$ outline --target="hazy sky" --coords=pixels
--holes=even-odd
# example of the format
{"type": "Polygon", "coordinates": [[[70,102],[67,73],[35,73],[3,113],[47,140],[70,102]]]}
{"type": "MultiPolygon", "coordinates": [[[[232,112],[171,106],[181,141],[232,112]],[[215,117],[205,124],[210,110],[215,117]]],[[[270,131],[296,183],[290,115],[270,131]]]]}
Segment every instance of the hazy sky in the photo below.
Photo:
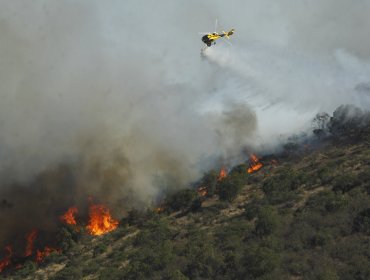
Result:
{"type": "MultiPolygon", "coordinates": [[[[304,130],[317,112],[324,110],[330,113],[339,105],[349,102],[368,109],[370,93],[370,1],[325,0],[320,2],[297,0],[266,1],[162,0],[141,1],[45,0],[0,0],[0,172],[2,182],[30,180],[35,174],[61,163],[72,162],[79,167],[78,176],[82,182],[90,182],[91,166],[99,173],[111,168],[117,171],[117,188],[124,192],[128,189],[144,199],[156,194],[163,185],[185,185],[211,166],[220,164],[219,158],[227,162],[240,158],[240,152],[246,145],[252,150],[259,152],[276,145],[286,136],[304,130]],[[216,17],[219,23],[219,31],[235,28],[231,46],[221,42],[208,50],[203,58],[200,54],[202,43],[198,32],[213,31],[216,17]]],[[[93,179],[98,190],[101,181],[93,179]]]]}

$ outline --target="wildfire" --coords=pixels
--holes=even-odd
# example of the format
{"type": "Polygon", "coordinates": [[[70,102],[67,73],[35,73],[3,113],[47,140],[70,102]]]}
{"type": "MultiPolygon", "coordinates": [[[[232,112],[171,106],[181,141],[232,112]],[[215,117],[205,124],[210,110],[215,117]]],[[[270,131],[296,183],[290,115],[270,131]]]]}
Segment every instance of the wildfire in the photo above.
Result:
{"type": "Polygon", "coordinates": [[[7,255],[1,260],[0,261],[0,272],[2,272],[6,267],[10,265],[11,261],[11,257],[13,253],[12,251],[12,247],[10,245],[6,247],[5,248],[6,253],[7,251],[7,255]]]}
{"type": "Polygon", "coordinates": [[[227,177],[228,173],[227,175],[227,169],[223,167],[222,167],[220,171],[219,176],[217,178],[218,181],[220,181],[227,177]]]}
{"type": "Polygon", "coordinates": [[[252,173],[257,171],[263,167],[263,165],[259,160],[256,155],[252,154],[249,160],[250,160],[250,166],[247,171],[247,172],[251,174],[252,173]]]}
{"type": "Polygon", "coordinates": [[[98,236],[112,231],[116,229],[119,223],[119,222],[115,220],[111,217],[109,209],[102,205],[97,204],[93,205],[90,206],[89,211],[89,216],[90,218],[89,223],[86,227],[89,233],[93,235],[97,235],[98,236]]]}
{"type": "MultiPolygon", "coordinates": [[[[117,228],[119,223],[117,220],[113,219],[108,208],[100,204],[93,204],[92,201],[89,210],[89,222],[86,228],[89,233],[93,235],[101,235],[112,231],[117,228]]],[[[45,246],[44,249],[35,248],[35,241],[38,234],[38,230],[34,229],[25,235],[26,242],[23,256],[27,258],[32,256],[37,263],[43,262],[46,257],[54,252],[61,253],[61,250],[56,248],[45,246]]],[[[22,267],[23,263],[21,257],[20,261],[13,261],[19,257],[13,258],[13,253],[12,246],[8,245],[5,249],[6,254],[0,261],[0,273],[7,267],[12,264],[17,269],[22,267]]],[[[62,222],[69,225],[77,225],[76,216],[78,212],[77,207],[71,207],[63,214],[59,218],[62,222]]]]}
{"type": "Polygon", "coordinates": [[[34,242],[37,236],[37,230],[33,230],[28,234],[26,236],[26,240],[27,242],[25,250],[24,256],[27,257],[31,255],[32,255],[34,244],[34,242]]]}
{"type": "Polygon", "coordinates": [[[154,211],[158,214],[159,214],[165,211],[165,206],[163,205],[161,205],[159,206],[155,208],[154,207],[154,211]]]}
{"type": "Polygon", "coordinates": [[[44,250],[43,251],[37,250],[36,255],[36,262],[39,263],[43,262],[44,258],[51,254],[52,252],[56,252],[60,253],[60,250],[58,249],[53,248],[45,246],[44,250]]]}
{"type": "Polygon", "coordinates": [[[67,211],[66,213],[61,216],[60,215],[60,220],[65,223],[69,225],[74,225],[78,224],[76,222],[75,216],[78,212],[78,209],[75,207],[70,207],[67,211]]]}
{"type": "Polygon", "coordinates": [[[198,188],[197,191],[199,195],[203,197],[207,195],[208,194],[208,190],[207,187],[203,186],[202,186],[198,188]]]}

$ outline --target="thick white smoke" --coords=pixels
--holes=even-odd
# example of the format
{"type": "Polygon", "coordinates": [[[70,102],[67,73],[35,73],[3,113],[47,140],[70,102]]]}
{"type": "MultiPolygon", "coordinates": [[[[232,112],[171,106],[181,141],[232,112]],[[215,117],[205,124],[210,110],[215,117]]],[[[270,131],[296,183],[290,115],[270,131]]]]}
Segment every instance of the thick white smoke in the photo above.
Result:
{"type": "Polygon", "coordinates": [[[316,112],[324,110],[331,111],[340,104],[351,103],[364,107],[369,106],[370,59],[369,20],[370,3],[329,0],[313,3],[309,1],[210,1],[113,1],[81,0],[49,1],[3,0],[0,4],[0,97],[0,172],[2,182],[27,181],[37,173],[60,163],[73,162],[80,170],[80,184],[99,189],[99,184],[114,174],[115,194],[130,191],[145,200],[156,194],[159,187],[184,185],[196,178],[219,157],[226,159],[235,158],[245,145],[257,149],[278,144],[281,136],[298,132],[305,128],[316,112]],[[219,19],[220,29],[236,28],[236,32],[232,39],[233,47],[219,43],[206,51],[205,58],[200,55],[201,41],[198,32],[212,31],[215,18],[219,19]]]}

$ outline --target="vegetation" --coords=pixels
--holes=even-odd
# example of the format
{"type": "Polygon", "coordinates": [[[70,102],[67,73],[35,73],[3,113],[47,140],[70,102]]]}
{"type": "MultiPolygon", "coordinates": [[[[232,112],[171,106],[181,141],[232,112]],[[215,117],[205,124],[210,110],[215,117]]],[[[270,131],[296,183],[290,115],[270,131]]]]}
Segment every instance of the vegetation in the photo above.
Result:
{"type": "Polygon", "coordinates": [[[318,120],[320,130],[330,129],[336,133],[323,147],[303,152],[292,147],[287,147],[296,154],[294,158],[284,157],[277,166],[264,162],[264,166],[258,173],[246,174],[247,164],[234,167],[226,178],[218,181],[216,170],[205,174],[199,185],[207,187],[208,193],[203,197],[195,189],[181,190],[168,195],[164,203],[166,209],[160,214],[150,209],[146,211],[131,210],[117,230],[109,234],[95,238],[78,233],[67,227],[59,232],[63,255],[52,254],[38,269],[32,262],[26,263],[22,269],[7,272],[3,275],[8,279],[34,279],[45,275],[52,279],[219,279],[370,279],[370,146],[365,140],[368,127],[357,126],[360,135],[358,142],[338,140],[348,128],[352,136],[357,130],[338,121],[344,116],[339,111],[330,121],[326,115],[318,120]]]}

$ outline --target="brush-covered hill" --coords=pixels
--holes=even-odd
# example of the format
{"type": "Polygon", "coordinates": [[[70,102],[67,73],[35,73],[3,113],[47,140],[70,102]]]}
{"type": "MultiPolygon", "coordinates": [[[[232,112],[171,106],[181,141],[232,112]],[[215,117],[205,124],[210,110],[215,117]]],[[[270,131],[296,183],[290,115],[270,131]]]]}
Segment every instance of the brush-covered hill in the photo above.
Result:
{"type": "Polygon", "coordinates": [[[99,237],[93,237],[73,227],[63,227],[62,253],[51,253],[40,266],[29,260],[22,268],[4,271],[3,279],[195,279],[370,279],[370,126],[363,115],[349,118],[349,111],[342,108],[327,123],[324,116],[318,116],[319,125],[315,130],[317,139],[305,144],[289,142],[281,153],[260,158],[263,168],[251,174],[247,173],[248,163],[233,167],[225,178],[219,178],[219,170],[207,172],[195,188],[169,193],[160,208],[151,208],[145,211],[132,210],[120,223],[119,229],[99,237]]]}

